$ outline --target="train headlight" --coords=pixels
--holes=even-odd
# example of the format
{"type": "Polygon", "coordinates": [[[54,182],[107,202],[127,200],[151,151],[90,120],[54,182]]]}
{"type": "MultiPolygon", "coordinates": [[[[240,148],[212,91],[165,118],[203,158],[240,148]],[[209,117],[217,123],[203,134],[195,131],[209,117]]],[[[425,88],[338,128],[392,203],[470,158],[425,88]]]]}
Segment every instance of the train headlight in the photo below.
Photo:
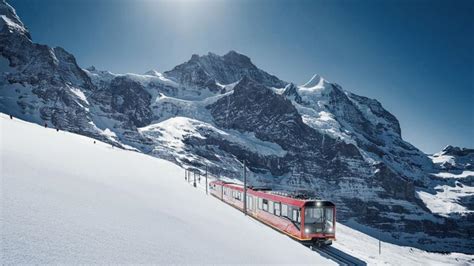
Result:
{"type": "Polygon", "coordinates": [[[317,207],[321,207],[321,202],[318,201],[316,204],[317,207]]]}
{"type": "Polygon", "coordinates": [[[305,233],[308,233],[306,234],[310,233],[310,229],[308,228],[306,228],[305,231],[305,233]]]}
{"type": "Polygon", "coordinates": [[[330,233],[334,232],[333,231],[333,227],[330,227],[326,230],[330,233]]]}

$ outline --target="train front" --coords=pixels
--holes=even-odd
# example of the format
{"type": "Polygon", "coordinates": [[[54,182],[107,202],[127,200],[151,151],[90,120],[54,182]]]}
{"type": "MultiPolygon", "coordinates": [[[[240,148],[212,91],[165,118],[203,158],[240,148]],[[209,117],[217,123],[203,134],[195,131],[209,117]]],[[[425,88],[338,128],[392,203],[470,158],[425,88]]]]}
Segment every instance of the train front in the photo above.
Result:
{"type": "Polygon", "coordinates": [[[318,245],[328,245],[332,244],[332,240],[335,239],[335,227],[336,223],[335,214],[335,206],[332,202],[326,201],[307,201],[304,206],[304,218],[302,219],[303,227],[302,232],[305,238],[311,238],[311,242],[312,242],[318,245]]]}

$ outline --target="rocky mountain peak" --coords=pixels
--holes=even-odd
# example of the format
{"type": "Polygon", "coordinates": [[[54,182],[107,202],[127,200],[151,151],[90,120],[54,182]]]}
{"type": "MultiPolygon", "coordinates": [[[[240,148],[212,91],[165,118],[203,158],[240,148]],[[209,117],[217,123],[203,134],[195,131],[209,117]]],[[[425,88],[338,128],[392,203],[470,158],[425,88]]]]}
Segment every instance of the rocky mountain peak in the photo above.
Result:
{"type": "Polygon", "coordinates": [[[161,75],[160,74],[157,70],[153,69],[150,70],[144,73],[144,75],[157,76],[161,75]]]}
{"type": "Polygon", "coordinates": [[[197,54],[192,54],[192,55],[189,61],[188,62],[192,61],[196,61],[199,60],[200,56],[197,54]]]}
{"type": "Polygon", "coordinates": [[[457,147],[458,146],[447,145],[441,152],[442,155],[462,156],[465,156],[470,154],[474,154],[474,149],[457,147]]]}
{"type": "Polygon", "coordinates": [[[307,88],[312,88],[316,87],[319,88],[323,88],[330,83],[325,80],[325,79],[318,74],[314,74],[311,79],[303,85],[302,86],[302,87],[307,88]]]}
{"type": "Polygon", "coordinates": [[[256,67],[247,56],[238,53],[234,51],[231,51],[222,56],[217,55],[213,53],[209,53],[201,56],[195,54],[186,62],[177,66],[171,70],[164,72],[165,76],[175,81],[189,86],[208,87],[214,82],[222,84],[230,84],[239,81],[243,76],[247,76],[265,86],[283,88],[287,83],[268,73],[256,67]]]}
{"type": "Polygon", "coordinates": [[[289,83],[285,88],[283,95],[287,97],[288,99],[293,100],[298,103],[300,104],[303,102],[301,97],[298,92],[298,87],[293,83],[289,83]]]}
{"type": "Polygon", "coordinates": [[[231,50],[223,56],[223,59],[228,62],[233,62],[237,63],[237,62],[242,65],[246,65],[249,67],[256,68],[254,64],[252,63],[250,58],[245,55],[239,53],[233,50],[231,50]]]}
{"type": "Polygon", "coordinates": [[[27,38],[31,40],[31,38],[30,34],[16,13],[15,9],[3,0],[0,3],[0,28],[2,32],[15,33],[19,33],[23,35],[27,36],[27,38]]]}

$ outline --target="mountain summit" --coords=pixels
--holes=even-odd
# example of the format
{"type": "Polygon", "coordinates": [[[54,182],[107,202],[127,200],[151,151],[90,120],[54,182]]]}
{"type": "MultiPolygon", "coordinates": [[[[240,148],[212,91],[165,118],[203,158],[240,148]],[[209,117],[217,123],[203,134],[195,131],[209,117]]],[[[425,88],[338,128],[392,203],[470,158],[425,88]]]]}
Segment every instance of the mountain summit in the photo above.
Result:
{"type": "Polygon", "coordinates": [[[3,0],[0,3],[0,14],[2,14],[0,17],[0,27],[3,31],[7,31],[10,33],[18,33],[24,35],[29,39],[31,39],[29,32],[20,19],[16,13],[15,9],[3,0]]]}
{"type": "Polygon", "coordinates": [[[319,75],[317,74],[315,74],[308,82],[303,85],[302,86],[302,87],[307,88],[316,88],[314,87],[320,88],[324,88],[325,86],[325,85],[329,84],[326,80],[319,75]]]}
{"type": "Polygon", "coordinates": [[[201,56],[194,54],[190,60],[173,68],[172,70],[164,72],[165,76],[187,86],[206,87],[213,89],[217,88],[216,83],[223,84],[230,84],[239,81],[243,76],[247,76],[252,79],[267,86],[279,88],[284,87],[287,83],[268,73],[256,67],[247,56],[238,53],[234,51],[231,51],[222,56],[211,53],[201,56]]]}

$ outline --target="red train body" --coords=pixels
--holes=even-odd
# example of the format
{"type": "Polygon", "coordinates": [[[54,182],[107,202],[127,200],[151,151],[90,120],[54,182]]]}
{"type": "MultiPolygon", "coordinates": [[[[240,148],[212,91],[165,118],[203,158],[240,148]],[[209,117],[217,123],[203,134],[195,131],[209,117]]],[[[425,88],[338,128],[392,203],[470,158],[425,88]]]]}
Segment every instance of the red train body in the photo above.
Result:
{"type": "MultiPolygon", "coordinates": [[[[247,214],[275,229],[305,244],[314,245],[330,245],[335,238],[336,220],[336,212],[335,205],[328,201],[299,199],[287,196],[270,191],[266,191],[247,188],[247,214]]],[[[244,202],[243,196],[244,192],[243,186],[241,185],[219,181],[212,181],[209,186],[211,194],[221,200],[238,209],[243,210],[244,202]]]]}

